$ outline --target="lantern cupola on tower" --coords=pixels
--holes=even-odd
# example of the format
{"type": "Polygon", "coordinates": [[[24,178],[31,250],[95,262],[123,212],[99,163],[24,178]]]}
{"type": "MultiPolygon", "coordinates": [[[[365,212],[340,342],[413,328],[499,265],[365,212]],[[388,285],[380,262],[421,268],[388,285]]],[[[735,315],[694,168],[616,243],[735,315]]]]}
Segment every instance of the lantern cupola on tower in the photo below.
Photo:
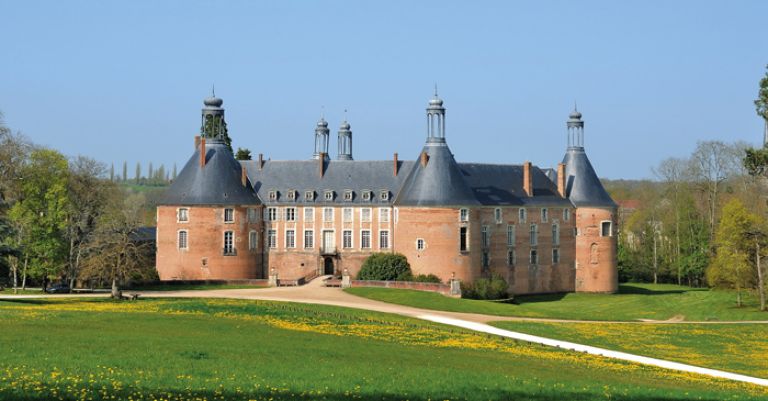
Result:
{"type": "Polygon", "coordinates": [[[338,160],[353,160],[352,151],[352,133],[350,124],[346,120],[342,123],[338,132],[338,160]]]}
{"type": "Polygon", "coordinates": [[[224,117],[223,100],[215,96],[215,92],[212,91],[212,95],[204,99],[204,106],[202,110],[201,125],[201,137],[206,138],[207,141],[216,141],[227,142],[227,131],[225,119],[224,117]]]}
{"type": "Polygon", "coordinates": [[[329,136],[330,130],[329,130],[327,121],[322,116],[321,119],[317,122],[315,130],[315,143],[314,148],[313,159],[319,159],[322,157],[328,160],[328,150],[329,136]]]}
{"type": "Polygon", "coordinates": [[[434,97],[430,99],[428,108],[426,109],[427,113],[428,122],[427,143],[445,143],[445,112],[446,110],[443,106],[443,101],[438,97],[437,88],[435,85],[435,90],[434,97]]]}

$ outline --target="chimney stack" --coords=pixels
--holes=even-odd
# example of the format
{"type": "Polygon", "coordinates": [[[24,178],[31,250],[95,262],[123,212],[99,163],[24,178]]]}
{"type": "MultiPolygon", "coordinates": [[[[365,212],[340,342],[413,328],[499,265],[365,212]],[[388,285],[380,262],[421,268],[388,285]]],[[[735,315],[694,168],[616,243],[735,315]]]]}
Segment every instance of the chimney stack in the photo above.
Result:
{"type": "Polygon", "coordinates": [[[262,170],[263,164],[264,164],[263,155],[264,154],[260,153],[258,155],[258,169],[261,170],[262,170]]]}
{"type": "Polygon", "coordinates": [[[422,151],[420,158],[420,162],[422,167],[426,167],[429,157],[426,151],[422,151]]]}
{"type": "Polygon", "coordinates": [[[243,187],[246,187],[247,185],[247,171],[244,165],[241,162],[241,182],[243,187]]]}
{"type": "Polygon", "coordinates": [[[205,166],[206,162],[206,142],[205,137],[201,138],[200,147],[200,166],[201,168],[205,166]]]}
{"type": "Polygon", "coordinates": [[[566,197],[566,185],[565,168],[567,166],[563,163],[559,163],[557,173],[557,189],[560,196],[564,198],[566,197]]]}
{"type": "Polygon", "coordinates": [[[196,135],[195,137],[194,135],[194,149],[197,150],[200,144],[201,139],[200,135],[196,135]]]}
{"type": "Polygon", "coordinates": [[[533,185],[532,170],[531,172],[532,166],[532,162],[526,161],[523,165],[523,189],[526,196],[531,197],[533,196],[533,185]]]}
{"type": "Polygon", "coordinates": [[[327,153],[321,152],[319,154],[318,165],[320,178],[322,178],[324,174],[324,165],[326,154],[327,153]]]}
{"type": "Polygon", "coordinates": [[[398,153],[394,153],[393,158],[393,176],[395,176],[396,177],[398,173],[398,153]]]}

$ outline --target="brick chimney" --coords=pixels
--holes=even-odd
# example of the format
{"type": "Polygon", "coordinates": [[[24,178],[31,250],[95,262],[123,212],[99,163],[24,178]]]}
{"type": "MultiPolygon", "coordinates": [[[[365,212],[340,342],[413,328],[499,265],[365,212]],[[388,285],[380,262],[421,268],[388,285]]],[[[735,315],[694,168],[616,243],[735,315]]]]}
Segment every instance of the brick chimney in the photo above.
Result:
{"type": "Polygon", "coordinates": [[[565,169],[566,165],[563,163],[558,163],[557,180],[557,189],[560,196],[564,198],[566,197],[566,184],[565,169]]]}
{"type": "Polygon", "coordinates": [[[201,138],[199,135],[195,135],[197,136],[194,136],[194,149],[197,150],[200,144],[201,138]]]}
{"type": "Polygon", "coordinates": [[[324,165],[326,154],[327,153],[321,152],[320,152],[318,161],[319,175],[321,179],[324,175],[324,165]]]}
{"type": "Polygon", "coordinates": [[[264,154],[260,153],[258,155],[258,169],[261,170],[262,170],[263,164],[264,164],[263,155],[264,154]]]}
{"type": "Polygon", "coordinates": [[[421,154],[420,158],[420,162],[422,167],[426,167],[428,162],[429,157],[428,155],[424,150],[421,154]]]}
{"type": "Polygon", "coordinates": [[[526,196],[531,197],[533,196],[533,191],[532,166],[532,162],[526,161],[523,165],[523,189],[526,196]]]}
{"type": "Polygon", "coordinates": [[[202,139],[201,137],[200,148],[200,164],[201,168],[205,166],[206,162],[206,146],[205,148],[206,142],[204,136],[202,139]]]}
{"type": "Polygon", "coordinates": [[[398,173],[398,153],[394,153],[393,158],[393,176],[395,176],[396,177],[398,173]]]}
{"type": "Polygon", "coordinates": [[[247,171],[244,165],[241,162],[241,182],[243,187],[246,187],[247,185],[247,171]]]}

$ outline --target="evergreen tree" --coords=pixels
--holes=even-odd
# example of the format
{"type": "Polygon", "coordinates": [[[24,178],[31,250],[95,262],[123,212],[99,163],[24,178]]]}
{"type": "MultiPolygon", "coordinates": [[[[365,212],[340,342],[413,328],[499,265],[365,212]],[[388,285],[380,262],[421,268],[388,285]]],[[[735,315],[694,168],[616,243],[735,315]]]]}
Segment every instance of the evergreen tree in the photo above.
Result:
{"type": "Polygon", "coordinates": [[[122,171],[122,181],[125,182],[127,181],[127,161],[124,161],[122,171]]]}
{"type": "Polygon", "coordinates": [[[177,166],[175,162],[173,165],[173,169],[171,179],[174,180],[176,179],[177,175],[177,166]]]}
{"type": "Polygon", "coordinates": [[[140,184],[141,176],[141,169],[140,162],[137,162],[135,172],[135,182],[137,185],[140,184]]]}
{"type": "Polygon", "coordinates": [[[150,182],[155,179],[154,174],[153,165],[151,161],[149,164],[147,176],[147,181],[151,181],[150,182]]]}
{"type": "Polygon", "coordinates": [[[110,181],[113,182],[115,181],[115,176],[114,165],[114,161],[111,165],[110,170],[110,181]]]}
{"type": "Polygon", "coordinates": [[[249,149],[245,148],[239,148],[238,146],[238,149],[235,155],[235,159],[238,160],[252,160],[251,152],[249,149]]]}

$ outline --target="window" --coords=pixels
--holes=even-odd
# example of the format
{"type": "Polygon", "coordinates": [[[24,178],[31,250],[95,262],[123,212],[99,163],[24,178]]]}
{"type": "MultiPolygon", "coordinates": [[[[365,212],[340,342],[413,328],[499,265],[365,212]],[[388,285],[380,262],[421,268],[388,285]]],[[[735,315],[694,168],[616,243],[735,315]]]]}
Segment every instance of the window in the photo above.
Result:
{"type": "Polygon", "coordinates": [[[248,208],[247,211],[247,216],[249,223],[254,223],[258,222],[258,214],[256,209],[254,208],[248,208]]]}
{"type": "Polygon", "coordinates": [[[332,208],[324,208],[323,211],[323,221],[326,222],[332,222],[334,219],[334,209],[332,208]]]}
{"type": "Polygon", "coordinates": [[[460,227],[460,252],[464,252],[468,251],[467,227],[460,227]]]}
{"type": "Polygon", "coordinates": [[[277,191],[273,190],[270,190],[268,194],[269,200],[272,201],[276,201],[277,199],[277,191]]]}
{"type": "Polygon", "coordinates": [[[380,193],[380,200],[383,201],[388,201],[389,199],[389,191],[387,190],[381,190],[380,193]]]}
{"type": "Polygon", "coordinates": [[[305,230],[304,233],[304,248],[310,249],[314,247],[314,231],[312,230],[305,230]]]}
{"type": "Polygon", "coordinates": [[[552,263],[554,264],[558,264],[560,261],[559,249],[553,249],[552,252],[552,263]]]}
{"type": "Polygon", "coordinates": [[[343,211],[342,221],[345,222],[352,222],[353,220],[353,209],[351,208],[344,208],[343,211]]]}
{"type": "Polygon", "coordinates": [[[235,254],[234,245],[234,235],[233,231],[225,231],[224,234],[224,247],[223,251],[224,255],[233,255],[235,254]]]}
{"type": "Polygon", "coordinates": [[[286,242],[285,244],[286,248],[295,248],[295,231],[293,230],[286,230],[286,236],[285,240],[286,242]]]}
{"type": "Polygon", "coordinates": [[[306,208],[304,208],[304,221],[307,222],[314,222],[314,208],[310,207],[306,208]]]}
{"type": "Polygon", "coordinates": [[[388,208],[380,208],[379,211],[379,222],[382,223],[387,223],[389,222],[390,212],[388,208]]]}
{"type": "Polygon", "coordinates": [[[560,244],[560,233],[559,226],[557,223],[553,223],[552,226],[552,244],[556,246],[560,244]]]}
{"type": "Polygon", "coordinates": [[[463,222],[467,222],[469,219],[469,213],[468,209],[460,209],[460,221],[463,222]]]}
{"type": "Polygon", "coordinates": [[[178,230],[178,249],[183,250],[187,250],[188,248],[188,231],[184,230],[180,230],[179,232],[178,230]]]}
{"type": "Polygon", "coordinates": [[[531,224],[530,227],[530,245],[532,246],[536,246],[538,242],[538,237],[537,239],[538,233],[538,228],[536,224],[531,224]]]}
{"type": "Polygon", "coordinates": [[[334,198],[334,192],[332,191],[325,191],[324,195],[326,201],[332,201],[334,198]]]}
{"type": "Polygon", "coordinates": [[[361,222],[371,222],[371,208],[362,208],[360,209],[361,217],[361,222]]]}
{"type": "Polygon", "coordinates": [[[224,209],[224,222],[226,223],[230,223],[234,222],[234,209],[229,208],[225,208],[227,209],[224,209]]]}
{"type": "Polygon", "coordinates": [[[490,257],[488,252],[486,251],[485,250],[482,254],[482,266],[484,270],[489,268],[490,264],[490,257]]]}
{"type": "Polygon", "coordinates": [[[425,249],[425,243],[424,239],[419,238],[416,242],[416,249],[419,251],[421,251],[425,249]]]}
{"type": "Polygon", "coordinates": [[[482,245],[484,248],[488,248],[490,244],[490,237],[489,226],[482,226],[481,233],[481,239],[482,245]]]}
{"type": "Polygon", "coordinates": [[[353,191],[351,190],[345,190],[344,195],[344,200],[347,201],[352,201],[353,199],[353,191]]]}
{"type": "Polygon", "coordinates": [[[541,211],[541,221],[543,222],[547,222],[548,220],[548,209],[546,208],[542,208],[541,211]]]}
{"type": "Polygon", "coordinates": [[[288,190],[287,193],[287,198],[292,201],[295,201],[296,199],[296,191],[294,190],[288,190]]]}
{"type": "Polygon", "coordinates": [[[361,233],[361,248],[366,249],[371,248],[371,234],[370,230],[362,230],[361,233]]]}
{"type": "Polygon", "coordinates": [[[272,249],[277,248],[277,234],[276,230],[271,229],[269,230],[268,231],[268,247],[272,249]]]}
{"type": "Polygon", "coordinates": [[[371,191],[365,190],[363,191],[362,192],[362,199],[365,201],[370,201],[371,199],[371,191]]]}
{"type": "Polygon", "coordinates": [[[538,255],[536,250],[531,250],[530,253],[530,264],[535,265],[539,264],[538,263],[538,255]]]}
{"type": "Polygon", "coordinates": [[[502,212],[501,208],[495,208],[494,212],[494,216],[496,224],[501,224],[502,220],[502,212]]]}
{"type": "Polygon", "coordinates": [[[253,251],[257,249],[258,239],[258,235],[256,231],[250,231],[249,234],[249,250],[253,251]]]}
{"type": "Polygon", "coordinates": [[[276,221],[278,216],[277,208],[273,207],[269,207],[266,211],[267,211],[266,216],[268,221],[276,221]]]}
{"type": "Polygon", "coordinates": [[[605,221],[601,222],[601,236],[605,237],[609,237],[612,236],[612,222],[610,221],[605,221]]]}
{"type": "Polygon", "coordinates": [[[520,208],[519,211],[519,222],[522,223],[526,222],[527,212],[526,214],[526,209],[522,208],[520,208]]]}
{"type": "Polygon", "coordinates": [[[515,245],[516,240],[515,235],[515,225],[507,225],[507,245],[510,247],[516,246],[515,245]]]}
{"type": "Polygon", "coordinates": [[[514,249],[510,249],[507,253],[507,262],[508,266],[515,266],[516,264],[516,253],[514,249]]]}
{"type": "Polygon", "coordinates": [[[379,232],[379,248],[382,249],[388,249],[389,247],[389,231],[383,230],[379,232]]]}
{"type": "Polygon", "coordinates": [[[343,230],[342,235],[342,242],[343,248],[347,249],[352,248],[352,231],[350,230],[343,230]]]}
{"type": "Polygon", "coordinates": [[[314,199],[315,194],[314,191],[305,191],[304,196],[305,200],[308,201],[313,201],[314,199]]]}
{"type": "Polygon", "coordinates": [[[189,221],[189,217],[188,215],[189,209],[185,208],[180,208],[179,210],[178,208],[177,221],[180,222],[187,222],[189,221]]]}
{"type": "Polygon", "coordinates": [[[565,221],[569,221],[570,217],[570,209],[566,208],[564,208],[563,211],[563,220],[565,221]]]}
{"type": "Polygon", "coordinates": [[[296,220],[296,212],[295,214],[296,209],[293,207],[286,207],[284,211],[285,221],[291,221],[291,222],[296,220]]]}

